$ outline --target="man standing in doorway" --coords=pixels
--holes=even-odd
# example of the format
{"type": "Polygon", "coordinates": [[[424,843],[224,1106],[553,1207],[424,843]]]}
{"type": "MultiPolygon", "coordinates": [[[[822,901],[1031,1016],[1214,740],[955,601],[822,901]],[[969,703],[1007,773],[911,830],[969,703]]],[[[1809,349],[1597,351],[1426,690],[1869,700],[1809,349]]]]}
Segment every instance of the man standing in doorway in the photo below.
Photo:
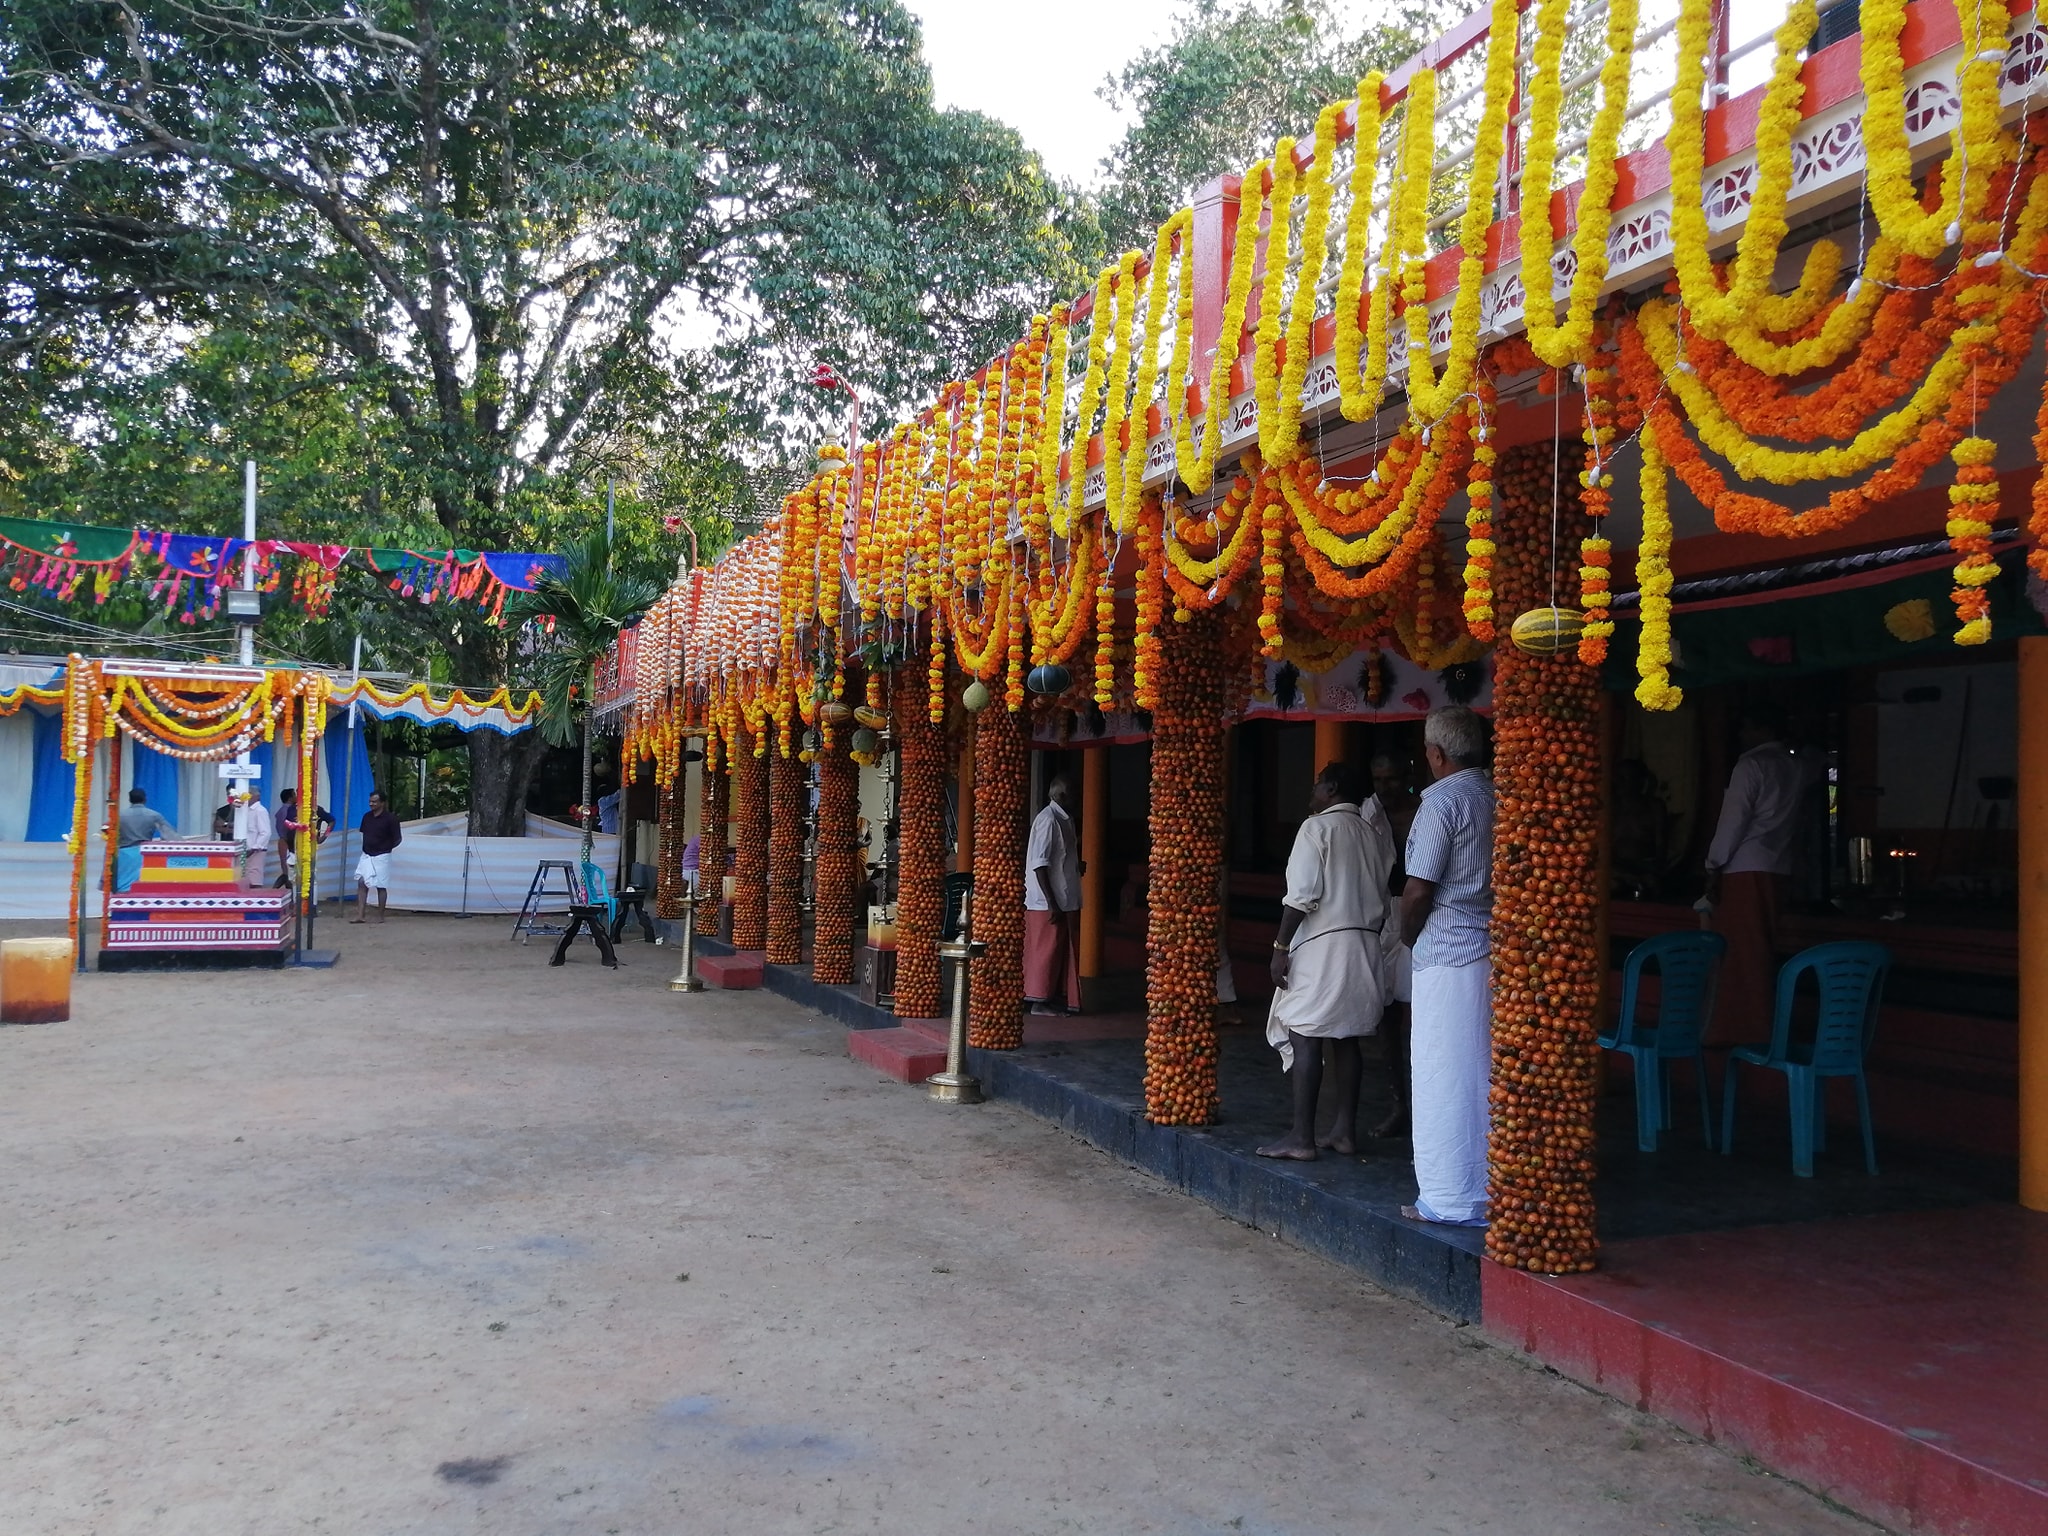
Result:
{"type": "Polygon", "coordinates": [[[1409,835],[1402,903],[1402,938],[1413,947],[1410,1105],[1418,1199],[1401,1213],[1411,1219],[1463,1226],[1486,1225],[1490,1058],[1490,970],[1491,860],[1495,804],[1493,784],[1485,771],[1486,729],[1479,717],[1460,705],[1432,710],[1425,723],[1425,756],[1433,781],[1422,794],[1409,835]]]}
{"type": "Polygon", "coordinates": [[[362,850],[356,871],[357,913],[347,920],[352,923],[384,922],[387,904],[391,853],[402,841],[402,830],[398,817],[388,810],[382,794],[374,790],[369,794],[368,809],[361,821],[362,850]],[[368,901],[372,888],[376,894],[375,916],[370,916],[368,901]]]}
{"type": "Polygon", "coordinates": [[[1047,791],[1047,803],[1033,821],[1027,846],[1025,892],[1024,992],[1032,1014],[1080,1013],[1081,1003],[1078,967],[1078,921],[1081,868],[1078,853],[1078,835],[1070,812],[1074,796],[1070,780],[1063,774],[1054,777],[1047,791]]]}
{"type": "Polygon", "coordinates": [[[1787,878],[1795,870],[1802,804],[1815,779],[1814,765],[1786,744],[1783,716],[1773,707],[1759,702],[1745,710],[1738,732],[1742,753],[1734,765],[1706,861],[1705,898],[1712,908],[1712,926],[1728,943],[1718,990],[1719,1002],[1706,1039],[1713,1045],[1759,1038],[1769,1033],[1774,1005],[1777,916],[1787,878]]]}
{"type": "Polygon", "coordinates": [[[1367,796],[1357,766],[1336,762],[1325,766],[1311,790],[1309,816],[1299,828],[1288,860],[1280,926],[1270,962],[1274,991],[1266,1034],[1279,1051],[1292,1088],[1292,1126],[1283,1139],[1256,1149],[1259,1156],[1304,1161],[1317,1159],[1319,1146],[1346,1156],[1356,1150],[1356,1122],[1362,1065],[1359,1039],[1378,1028],[1382,1009],[1382,931],[1388,912],[1387,880],[1393,857],[1392,840],[1377,804],[1367,796]],[[1335,1115],[1329,1134],[1319,1142],[1314,1127],[1327,1041],[1335,1077],[1335,1115]]]}

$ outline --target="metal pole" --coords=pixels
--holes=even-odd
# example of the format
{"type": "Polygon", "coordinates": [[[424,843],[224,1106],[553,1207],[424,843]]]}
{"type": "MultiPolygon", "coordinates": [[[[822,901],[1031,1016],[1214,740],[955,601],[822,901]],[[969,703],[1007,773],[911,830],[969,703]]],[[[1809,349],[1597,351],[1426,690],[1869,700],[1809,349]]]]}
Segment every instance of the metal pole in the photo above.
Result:
{"type": "Polygon", "coordinates": [[[971,939],[969,926],[971,898],[963,903],[959,936],[938,946],[940,957],[956,961],[948,1047],[947,1070],[928,1079],[930,1096],[936,1101],[955,1104],[976,1104],[984,1100],[977,1080],[965,1072],[965,1055],[967,1039],[970,962],[986,952],[987,943],[971,939]]]}
{"type": "MultiPolygon", "coordinates": [[[[244,538],[247,543],[244,551],[242,585],[244,591],[254,591],[256,587],[256,552],[254,546],[256,530],[257,466],[255,459],[245,460],[244,538]]],[[[254,625],[247,623],[238,626],[240,665],[247,667],[254,665],[254,625]]]]}
{"type": "Polygon", "coordinates": [[[696,893],[693,886],[686,888],[680,899],[682,907],[681,962],[678,975],[668,984],[672,992],[691,993],[703,991],[703,984],[695,973],[694,966],[696,893]]]}
{"type": "MultiPolygon", "coordinates": [[[[348,845],[350,830],[348,819],[352,794],[353,761],[356,752],[359,706],[352,696],[348,719],[348,744],[345,752],[344,791],[341,802],[342,810],[338,819],[341,829],[341,859],[339,901],[346,899],[349,876],[348,845]]],[[[359,687],[362,639],[359,632],[354,639],[353,682],[359,687]]]]}

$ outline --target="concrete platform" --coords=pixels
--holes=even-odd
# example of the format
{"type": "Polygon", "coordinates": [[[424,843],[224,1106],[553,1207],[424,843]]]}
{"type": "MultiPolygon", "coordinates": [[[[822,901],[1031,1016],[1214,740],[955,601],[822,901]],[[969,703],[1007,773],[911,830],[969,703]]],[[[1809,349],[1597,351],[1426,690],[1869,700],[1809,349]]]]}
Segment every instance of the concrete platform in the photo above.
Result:
{"type": "Polygon", "coordinates": [[[848,1031],[847,1048],[852,1057],[904,1083],[919,1084],[946,1068],[947,1050],[942,1030],[930,1031],[915,1026],[928,1021],[911,1021],[908,1027],[898,1027],[848,1031]]]}
{"type": "Polygon", "coordinates": [[[2048,1527],[2048,1216],[2003,1204],[1617,1241],[1595,1274],[1545,1280],[1486,1264],[1482,1282],[1484,1326],[1567,1375],[1763,1463],[1892,1528],[1952,1536],[2040,1536],[2048,1527]]]}
{"type": "Polygon", "coordinates": [[[744,990],[759,989],[763,984],[764,966],[760,951],[739,951],[726,954],[701,954],[696,957],[696,973],[709,987],[726,990],[744,990]]]}

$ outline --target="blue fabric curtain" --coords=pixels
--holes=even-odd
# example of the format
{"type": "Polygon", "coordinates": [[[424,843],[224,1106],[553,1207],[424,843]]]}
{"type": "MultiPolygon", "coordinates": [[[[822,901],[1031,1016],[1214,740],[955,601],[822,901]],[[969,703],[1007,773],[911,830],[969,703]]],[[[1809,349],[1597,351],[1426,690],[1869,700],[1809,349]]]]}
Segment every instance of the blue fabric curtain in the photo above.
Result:
{"type": "Polygon", "coordinates": [[[250,761],[261,766],[261,775],[254,785],[260,800],[274,811],[276,805],[278,784],[275,775],[275,753],[273,743],[257,742],[252,745],[247,754],[250,761]]]}
{"type": "Polygon", "coordinates": [[[329,727],[321,742],[325,756],[320,796],[341,827],[353,830],[359,827],[372,787],[372,774],[365,732],[360,725],[352,734],[348,728],[345,710],[330,715],[329,727]],[[348,777],[351,748],[354,762],[352,780],[348,777]],[[349,803],[345,807],[341,801],[346,787],[349,803]]]}
{"type": "Polygon", "coordinates": [[[181,765],[179,760],[136,741],[134,754],[133,788],[140,789],[145,793],[147,806],[156,810],[175,827],[179,822],[181,810],[180,786],[181,765]]]}
{"type": "Polygon", "coordinates": [[[74,806],[75,768],[62,758],[62,715],[37,713],[34,718],[33,769],[32,793],[25,841],[63,842],[70,833],[74,806]]]}

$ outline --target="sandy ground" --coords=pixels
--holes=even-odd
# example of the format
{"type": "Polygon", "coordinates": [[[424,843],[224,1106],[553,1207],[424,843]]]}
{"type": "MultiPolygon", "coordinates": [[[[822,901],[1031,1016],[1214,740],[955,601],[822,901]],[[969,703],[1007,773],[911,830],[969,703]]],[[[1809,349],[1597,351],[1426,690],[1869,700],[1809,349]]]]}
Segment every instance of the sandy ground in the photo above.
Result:
{"type": "Polygon", "coordinates": [[[324,927],[345,954],[333,972],[79,977],[71,1024],[0,1029],[0,1531],[20,1536],[84,1533],[687,1533],[1420,1533],[1869,1532],[1812,1497],[1212,1212],[1004,1105],[949,1110],[848,1060],[839,1027],[765,994],[672,996],[667,951],[626,944],[622,972],[602,971],[586,946],[564,970],[503,938],[506,923],[397,916],[384,928],[324,927]]]}

